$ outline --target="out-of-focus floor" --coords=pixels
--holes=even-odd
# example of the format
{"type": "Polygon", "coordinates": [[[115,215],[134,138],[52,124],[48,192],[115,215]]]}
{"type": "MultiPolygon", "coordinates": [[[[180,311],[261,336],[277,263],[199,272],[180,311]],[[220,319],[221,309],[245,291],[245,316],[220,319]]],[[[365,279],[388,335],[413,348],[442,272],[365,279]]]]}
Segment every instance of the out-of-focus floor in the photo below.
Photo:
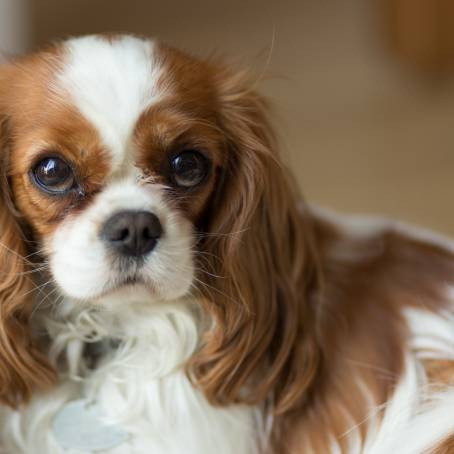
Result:
{"type": "Polygon", "coordinates": [[[276,122],[288,159],[306,196],[310,201],[347,212],[379,213],[424,225],[454,236],[454,215],[451,211],[454,199],[454,84],[448,80],[430,79],[401,66],[386,53],[379,24],[379,0],[307,0],[291,1],[233,0],[218,3],[208,0],[153,2],[134,0],[123,2],[80,0],[33,0],[33,32],[37,45],[56,36],[111,30],[125,30],[154,35],[200,55],[206,55],[214,49],[241,56],[259,72],[268,74],[259,84],[276,106],[276,122]]]}

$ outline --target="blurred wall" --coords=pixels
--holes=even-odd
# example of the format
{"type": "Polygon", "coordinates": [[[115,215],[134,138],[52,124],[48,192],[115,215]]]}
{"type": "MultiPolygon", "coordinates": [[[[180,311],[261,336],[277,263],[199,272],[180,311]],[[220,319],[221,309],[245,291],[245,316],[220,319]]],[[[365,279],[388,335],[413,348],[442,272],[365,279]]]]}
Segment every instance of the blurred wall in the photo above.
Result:
{"type": "Polygon", "coordinates": [[[453,199],[454,151],[454,85],[448,75],[428,75],[396,59],[387,50],[386,28],[383,24],[385,2],[378,0],[226,0],[222,1],[204,0],[160,0],[31,0],[31,29],[33,46],[38,46],[56,37],[106,31],[126,31],[157,36],[168,42],[203,56],[216,49],[239,57],[256,70],[260,89],[271,97],[276,107],[276,123],[287,157],[307,198],[311,201],[344,211],[386,214],[454,234],[454,217],[449,210],[453,199]]]}
{"type": "Polygon", "coordinates": [[[29,2],[26,0],[0,0],[0,54],[12,55],[19,54],[30,47],[30,29],[29,2]]]}

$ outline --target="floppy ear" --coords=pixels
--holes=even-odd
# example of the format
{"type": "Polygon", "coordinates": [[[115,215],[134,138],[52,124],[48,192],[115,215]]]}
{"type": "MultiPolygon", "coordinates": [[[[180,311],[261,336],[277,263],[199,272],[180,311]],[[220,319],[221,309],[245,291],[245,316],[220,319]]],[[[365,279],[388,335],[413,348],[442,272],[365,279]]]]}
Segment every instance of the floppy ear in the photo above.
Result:
{"type": "Polygon", "coordinates": [[[8,171],[9,146],[8,123],[3,95],[7,81],[0,67],[0,224],[0,401],[11,406],[16,406],[21,402],[29,399],[34,388],[46,386],[54,380],[54,375],[46,360],[33,344],[29,326],[29,319],[32,311],[33,283],[28,272],[29,268],[27,264],[27,247],[11,201],[7,175],[8,171]]]}
{"type": "Polygon", "coordinates": [[[262,98],[248,88],[241,75],[227,73],[219,74],[218,85],[221,109],[222,126],[227,137],[228,163],[224,172],[221,193],[210,208],[208,229],[203,246],[200,279],[205,282],[206,309],[213,319],[212,326],[205,335],[204,345],[191,364],[197,381],[211,401],[218,404],[237,402],[257,403],[266,401],[272,402],[275,413],[285,413],[300,403],[313,379],[318,363],[318,353],[312,333],[311,313],[308,298],[311,288],[317,285],[318,274],[309,221],[297,205],[301,205],[295,185],[280,161],[274,136],[266,115],[266,105],[262,98]],[[206,260],[211,262],[207,269],[206,260]]]}

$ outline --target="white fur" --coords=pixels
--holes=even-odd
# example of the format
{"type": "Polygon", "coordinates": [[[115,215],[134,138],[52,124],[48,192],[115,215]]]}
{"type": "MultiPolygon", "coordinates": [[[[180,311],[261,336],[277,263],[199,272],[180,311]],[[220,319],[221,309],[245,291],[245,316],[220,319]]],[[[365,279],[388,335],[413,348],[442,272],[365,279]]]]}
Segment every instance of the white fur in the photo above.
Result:
{"type": "Polygon", "coordinates": [[[154,45],[152,41],[129,36],[118,37],[110,41],[98,36],[89,36],[70,40],[66,44],[66,56],[63,68],[58,80],[58,90],[63,94],[65,101],[69,97],[77,109],[95,126],[112,157],[112,169],[118,171],[126,166],[130,171],[131,163],[132,135],[138,119],[145,110],[160,99],[164,94],[159,92],[157,86],[162,70],[154,53],[154,45]]]}
{"type": "MultiPolygon", "coordinates": [[[[424,310],[409,309],[404,312],[411,334],[410,341],[406,354],[404,371],[391,398],[384,406],[380,407],[371,398],[369,402],[369,415],[357,425],[356,423],[341,437],[348,447],[343,451],[338,441],[333,438],[329,454],[387,454],[391,453],[406,454],[420,454],[427,453],[441,442],[454,433],[454,420],[452,416],[454,408],[454,388],[444,385],[429,382],[421,360],[426,359],[443,359],[454,360],[454,314],[434,314],[424,310]],[[360,427],[367,429],[364,439],[359,431],[360,427]]],[[[367,398],[370,391],[359,383],[356,391],[367,398]]],[[[309,446],[308,452],[315,452],[309,446]]]]}
{"type": "MultiPolygon", "coordinates": [[[[110,171],[103,190],[89,207],[76,216],[68,215],[45,245],[50,258],[50,266],[54,280],[63,293],[72,298],[91,301],[98,299],[121,283],[121,279],[135,276],[142,279],[146,287],[153,290],[155,298],[171,300],[180,297],[188,292],[192,284],[194,273],[192,255],[193,237],[191,224],[163,201],[163,187],[143,178],[134,164],[133,132],[141,114],[165,95],[157,89],[162,70],[155,53],[153,41],[127,36],[117,37],[110,41],[97,35],[69,40],[66,44],[62,69],[54,89],[67,102],[71,103],[97,130],[110,155],[110,171]],[[99,235],[105,221],[116,212],[133,209],[150,211],[157,215],[163,227],[163,235],[141,269],[131,266],[129,270],[119,269],[117,259],[111,256],[99,235]]],[[[107,300],[112,304],[112,294],[107,300]]]]}
{"type": "MultiPolygon", "coordinates": [[[[429,382],[422,361],[426,359],[442,359],[454,361],[454,289],[447,287],[445,299],[451,303],[448,309],[436,313],[421,309],[405,309],[404,315],[410,331],[406,352],[404,371],[390,400],[381,409],[371,400],[369,416],[359,423],[361,427],[367,427],[367,436],[362,439],[358,426],[354,425],[344,435],[348,445],[346,454],[421,454],[428,452],[449,436],[454,435],[454,387],[429,382]]],[[[332,211],[311,206],[311,211],[341,229],[342,233],[354,241],[346,241],[345,246],[337,247],[330,253],[340,260],[359,260],[365,257],[350,248],[357,241],[367,240],[378,236],[386,231],[395,231],[417,240],[440,246],[450,251],[454,251],[454,241],[427,230],[384,218],[372,216],[352,216],[340,215],[332,211]]],[[[341,447],[334,439],[331,445],[330,454],[341,452],[341,447]]],[[[358,392],[367,397],[368,390],[358,384],[358,392]]],[[[368,254],[381,252],[376,249],[364,252],[368,254]]]]}
{"type": "Polygon", "coordinates": [[[454,316],[450,314],[433,314],[423,310],[408,309],[405,314],[411,331],[411,340],[410,349],[407,355],[404,375],[401,379],[391,401],[387,403],[383,419],[375,436],[369,436],[368,445],[364,452],[368,454],[384,454],[388,453],[411,454],[425,453],[454,433],[454,420],[452,416],[454,408],[454,388],[436,383],[429,383],[421,359],[443,359],[454,360],[454,316]]]}
{"type": "Polygon", "coordinates": [[[104,410],[106,421],[117,423],[130,434],[129,441],[104,453],[109,454],[250,454],[255,452],[257,430],[255,425],[256,411],[253,407],[237,406],[218,408],[210,405],[199,390],[194,388],[186,376],[183,366],[198,346],[197,302],[190,300],[151,304],[138,298],[131,298],[119,308],[107,311],[103,308],[82,308],[67,300],[60,306],[58,312],[44,318],[43,325],[52,338],[50,357],[54,360],[66,358],[69,367],[62,375],[58,388],[47,395],[37,395],[26,409],[20,412],[4,410],[5,424],[1,436],[4,452],[10,454],[62,454],[66,451],[60,448],[50,429],[52,420],[58,410],[67,402],[82,397],[98,402],[104,410]],[[107,348],[96,370],[89,370],[82,352],[84,343],[101,342],[116,338],[120,343],[117,348],[107,348]]]}
{"type": "MultiPolygon", "coordinates": [[[[44,324],[53,340],[50,355],[53,360],[66,355],[69,368],[58,389],[49,396],[37,396],[25,412],[9,414],[4,433],[8,453],[62,453],[48,429],[53,416],[64,403],[82,396],[95,399],[102,404],[109,421],[118,423],[133,435],[129,444],[111,450],[108,454],[157,453],[245,454],[254,452],[263,433],[258,410],[242,406],[219,409],[210,406],[199,392],[190,384],[181,367],[198,345],[196,302],[165,303],[157,301],[146,303],[146,289],[128,289],[117,293],[103,301],[102,310],[82,309],[67,301],[61,306],[57,316],[47,317],[44,324]],[[82,353],[82,343],[111,338],[123,339],[119,349],[107,351],[95,371],[88,371],[82,353]]],[[[370,415],[359,423],[368,428],[364,438],[352,421],[352,428],[343,435],[348,449],[344,452],[336,440],[332,439],[330,454],[344,453],[353,454],[419,454],[425,452],[454,432],[454,421],[451,417],[454,401],[454,390],[449,387],[430,387],[421,361],[428,358],[454,359],[454,316],[451,311],[440,313],[411,309],[404,313],[410,332],[406,353],[404,372],[391,399],[382,407],[378,407],[365,384],[357,383],[357,390],[369,401],[370,415]]],[[[113,186],[94,213],[103,217],[123,203],[120,192],[113,186]]],[[[386,223],[361,222],[356,219],[349,233],[353,239],[358,231],[364,239],[385,229],[386,223]]],[[[123,195],[139,209],[142,203],[157,203],[152,208],[165,217],[158,202],[159,196],[141,198],[141,189],[133,186],[123,195]]],[[[446,298],[454,303],[454,290],[447,289],[446,298]]],[[[346,229],[350,221],[336,224],[346,229]]],[[[314,452],[309,445],[306,452],[314,452]]]]}
{"type": "Polygon", "coordinates": [[[192,224],[163,199],[165,188],[141,177],[133,164],[134,149],[132,135],[140,114],[161,97],[156,88],[161,69],[155,60],[152,42],[130,37],[123,37],[110,42],[97,36],[72,40],[67,43],[65,61],[54,90],[77,108],[98,131],[110,155],[110,174],[103,189],[86,209],[76,215],[68,215],[46,242],[52,277],[61,293],[47,313],[39,300],[33,322],[35,331],[48,336],[50,340],[48,355],[59,370],[59,385],[48,394],[36,394],[29,405],[16,411],[2,408],[1,450],[8,454],[61,454],[69,452],[60,447],[51,429],[53,418],[68,402],[82,398],[96,402],[103,410],[106,420],[119,424],[130,436],[127,442],[104,453],[109,454],[252,454],[258,442],[257,409],[245,406],[215,407],[209,404],[201,392],[191,384],[183,366],[199,346],[198,302],[188,298],[194,277],[192,224]],[[109,217],[122,210],[146,210],[154,213],[162,223],[163,233],[156,246],[142,264],[121,270],[100,237],[100,230],[109,217]],[[87,344],[95,344],[103,350],[99,362],[91,370],[84,349],[87,344]],[[115,288],[129,275],[143,279],[144,285],[115,288]]]}
{"type": "Polygon", "coordinates": [[[416,240],[439,246],[451,252],[454,252],[454,240],[448,237],[425,228],[409,224],[395,219],[374,215],[349,215],[341,214],[333,210],[322,207],[311,205],[309,211],[313,213],[317,216],[335,225],[336,227],[341,229],[342,233],[356,240],[369,239],[386,231],[395,231],[412,238],[416,240]]]}
{"type": "Polygon", "coordinates": [[[194,269],[192,254],[193,238],[191,223],[163,201],[163,188],[155,184],[140,184],[126,180],[120,180],[108,186],[87,209],[75,216],[68,216],[58,227],[47,245],[53,278],[66,295],[81,300],[93,300],[113,288],[130,274],[142,278],[149,287],[153,289],[156,297],[163,299],[174,299],[184,295],[189,291],[193,281],[194,269]],[[111,257],[99,234],[104,222],[115,213],[126,209],[131,210],[145,210],[155,213],[160,220],[164,232],[155,248],[140,267],[132,266],[127,270],[118,268],[115,257],[111,257]]]}
{"type": "MultiPolygon", "coordinates": [[[[66,403],[82,398],[96,401],[101,407],[107,420],[118,424],[130,434],[128,441],[104,454],[252,454],[264,433],[259,409],[246,406],[215,407],[209,404],[201,392],[191,384],[185,373],[184,365],[199,346],[199,329],[201,321],[197,312],[198,302],[189,297],[194,274],[192,253],[193,235],[191,224],[164,200],[164,187],[141,181],[133,162],[134,148],[132,137],[136,123],[142,113],[167,94],[158,90],[162,70],[152,42],[131,37],[118,38],[110,41],[96,36],[70,40],[66,45],[65,59],[54,90],[66,101],[70,101],[96,129],[110,154],[110,174],[105,186],[90,206],[76,216],[68,215],[46,244],[53,278],[65,297],[49,311],[39,314],[39,323],[34,330],[46,332],[50,340],[49,357],[61,369],[58,387],[47,394],[36,394],[29,405],[18,410],[1,409],[1,452],[7,454],[69,454],[58,445],[51,428],[53,418],[66,403]],[[99,237],[100,228],[111,215],[125,209],[147,210],[157,214],[165,233],[143,267],[127,271],[118,269],[99,237]],[[90,369],[84,350],[85,344],[97,344],[103,353],[95,368],[90,369]],[[144,285],[111,291],[129,273],[142,277],[144,285]]],[[[426,311],[407,311],[405,316],[411,331],[406,356],[404,373],[382,415],[370,395],[370,417],[362,423],[367,425],[367,435],[364,440],[355,426],[346,434],[349,454],[419,454],[434,446],[447,435],[454,433],[454,390],[447,388],[434,390],[429,387],[421,360],[427,358],[454,358],[454,317],[450,314],[432,314],[426,311]]],[[[390,227],[419,239],[436,243],[453,251],[453,243],[425,231],[374,218],[336,217],[323,211],[323,216],[332,220],[355,240],[367,239],[390,227]]],[[[338,258],[353,260],[360,258],[347,241],[346,248],[334,251],[338,258]]],[[[368,397],[370,393],[364,384],[357,383],[358,392],[368,397]]],[[[330,453],[341,453],[340,445],[333,439],[330,453]]]]}

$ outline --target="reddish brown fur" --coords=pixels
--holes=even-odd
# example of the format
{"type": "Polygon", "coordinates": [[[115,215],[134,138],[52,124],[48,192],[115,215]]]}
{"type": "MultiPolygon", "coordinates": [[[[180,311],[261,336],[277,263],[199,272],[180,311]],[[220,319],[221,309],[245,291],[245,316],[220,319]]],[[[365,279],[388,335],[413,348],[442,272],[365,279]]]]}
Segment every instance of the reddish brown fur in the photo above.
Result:
{"type": "Polygon", "coordinates": [[[371,410],[380,419],[383,410],[376,410],[390,398],[401,375],[403,364],[403,355],[408,333],[402,317],[402,308],[414,306],[423,309],[439,309],[447,302],[444,294],[445,286],[454,283],[454,264],[452,255],[441,248],[411,239],[391,230],[381,232],[363,240],[349,238],[325,222],[317,222],[317,241],[322,259],[323,285],[316,296],[317,343],[320,348],[320,368],[305,407],[281,420],[284,429],[276,440],[278,453],[302,454],[309,445],[316,452],[329,452],[330,434],[346,453],[349,429],[357,428],[363,438],[367,430],[371,410]]]}
{"type": "MultiPolygon", "coordinates": [[[[344,433],[354,424],[360,424],[368,415],[369,405],[357,382],[364,383],[377,406],[385,402],[391,394],[402,370],[403,349],[407,334],[400,312],[404,306],[423,304],[427,308],[438,308],[443,304],[442,285],[453,282],[453,257],[440,248],[415,241],[390,231],[362,240],[346,238],[337,228],[298,208],[299,193],[281,162],[276,141],[267,118],[265,101],[252,90],[250,80],[217,61],[201,62],[162,46],[159,54],[167,76],[160,81],[161,89],[168,89],[171,95],[143,115],[136,128],[137,165],[158,182],[166,182],[165,167],[168,155],[184,147],[203,148],[213,162],[213,172],[206,184],[190,194],[169,194],[199,229],[199,282],[207,315],[215,327],[204,334],[202,347],[188,366],[188,373],[212,403],[219,405],[241,402],[257,404],[274,415],[272,442],[275,453],[303,453],[309,443],[317,453],[327,452],[330,433],[345,447],[344,433]]],[[[90,195],[101,189],[109,161],[94,129],[68,106],[56,109],[47,104],[45,87],[59,63],[57,49],[4,70],[0,77],[0,113],[5,120],[3,163],[11,156],[5,175],[12,184],[12,202],[40,239],[50,234],[58,221],[57,213],[73,213],[76,208],[66,201],[50,202],[31,185],[27,177],[31,159],[29,145],[42,140],[55,145],[63,156],[76,160],[90,195]],[[91,150],[84,159],[79,152],[82,147],[91,150]]],[[[0,397],[11,405],[29,397],[33,387],[48,384],[54,376],[39,354],[29,348],[28,321],[32,302],[25,297],[32,283],[25,278],[27,248],[12,206],[6,205],[10,191],[4,187],[0,218],[0,242],[9,248],[0,250],[0,264],[6,277],[0,281],[0,362],[0,397]]],[[[362,435],[368,424],[358,427],[362,435]]]]}
{"type": "Polygon", "coordinates": [[[108,171],[108,155],[95,129],[65,100],[59,99],[57,94],[50,91],[50,85],[58,67],[54,60],[57,56],[56,52],[43,55],[41,60],[33,59],[11,66],[10,73],[7,77],[8,91],[3,100],[5,107],[3,111],[8,120],[10,151],[9,165],[6,171],[15,197],[14,202],[22,213],[29,219],[31,224],[41,238],[50,234],[66,214],[76,206],[85,204],[100,188],[108,171]],[[39,159],[50,154],[55,154],[61,156],[76,169],[76,175],[84,192],[83,198],[62,198],[50,197],[38,189],[29,179],[29,171],[39,159]]]}
{"type": "Polygon", "coordinates": [[[177,202],[180,208],[191,221],[196,222],[203,211],[216,182],[215,176],[217,170],[222,164],[222,138],[219,132],[203,118],[193,117],[177,107],[177,101],[168,100],[154,106],[140,117],[135,133],[135,140],[138,151],[137,165],[147,175],[151,176],[155,182],[164,184],[170,187],[168,178],[170,173],[169,156],[176,155],[184,150],[192,149],[201,151],[211,161],[211,172],[207,181],[190,191],[179,190],[175,187],[169,196],[169,202],[177,202]]]}
{"type": "MultiPolygon", "coordinates": [[[[35,387],[47,387],[56,379],[55,374],[49,366],[45,357],[39,352],[30,335],[29,320],[33,305],[32,293],[34,285],[27,273],[30,269],[27,254],[27,246],[18,220],[13,218],[11,203],[3,196],[0,200],[0,365],[0,397],[1,401],[13,407],[30,397],[35,387]]],[[[1,191],[4,195],[8,190],[8,183],[4,175],[1,178],[1,191]]],[[[4,156],[0,156],[0,166],[5,166],[4,156]]],[[[0,145],[7,146],[1,139],[2,135],[0,139],[0,145]]]]}
{"type": "Polygon", "coordinates": [[[71,106],[59,101],[55,94],[48,89],[58,67],[58,49],[52,48],[38,56],[29,57],[1,69],[0,76],[0,119],[2,123],[0,155],[2,184],[0,202],[0,298],[0,307],[3,312],[0,345],[0,360],[3,365],[1,371],[4,376],[0,383],[0,398],[11,406],[29,398],[34,387],[47,387],[55,378],[55,373],[41,354],[37,353],[28,333],[28,320],[33,308],[33,301],[36,295],[31,277],[34,266],[26,257],[37,245],[41,246],[66,215],[82,208],[99,189],[108,170],[108,162],[96,132],[71,106]],[[29,172],[38,159],[50,153],[58,154],[77,167],[80,181],[85,193],[83,198],[60,198],[50,197],[38,189],[29,179],[29,172]],[[25,238],[23,227],[27,229],[28,238],[25,238]],[[90,153],[81,153],[83,149],[90,153]]]}
{"type": "Polygon", "coordinates": [[[454,453],[454,436],[452,436],[445,440],[428,453],[429,454],[450,454],[454,453]]]}
{"type": "Polygon", "coordinates": [[[430,360],[425,360],[423,363],[430,383],[437,384],[443,387],[447,385],[454,385],[454,360],[449,360],[432,359],[430,360]]]}
{"type": "Polygon", "coordinates": [[[221,404],[242,401],[253,403],[263,402],[272,391],[276,413],[283,413],[302,398],[316,368],[317,356],[310,336],[311,324],[310,314],[306,311],[308,292],[316,283],[317,276],[315,252],[311,246],[310,221],[302,223],[293,183],[281,165],[275,141],[265,115],[263,100],[249,89],[249,83],[226,70],[216,75],[220,99],[221,126],[227,139],[228,155],[224,180],[217,196],[218,206],[212,206],[204,250],[218,258],[211,265],[212,275],[223,276],[222,280],[205,278],[210,287],[204,289],[208,303],[206,308],[216,322],[217,329],[206,336],[206,346],[194,360],[192,365],[199,384],[212,401],[221,404]]]}

